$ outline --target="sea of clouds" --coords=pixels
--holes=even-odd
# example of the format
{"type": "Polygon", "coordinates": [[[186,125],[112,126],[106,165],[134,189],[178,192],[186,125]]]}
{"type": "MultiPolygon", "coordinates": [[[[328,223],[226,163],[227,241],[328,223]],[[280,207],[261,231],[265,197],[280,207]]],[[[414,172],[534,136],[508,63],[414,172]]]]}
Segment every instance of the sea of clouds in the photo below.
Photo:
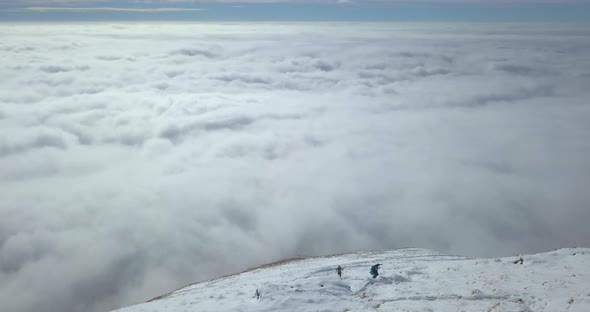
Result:
{"type": "Polygon", "coordinates": [[[170,24],[4,24],[0,25],[0,294],[3,312],[99,312],[141,301],[192,282],[234,272],[281,258],[411,246],[475,256],[499,256],[590,244],[590,28],[577,25],[541,24],[170,24]]]}

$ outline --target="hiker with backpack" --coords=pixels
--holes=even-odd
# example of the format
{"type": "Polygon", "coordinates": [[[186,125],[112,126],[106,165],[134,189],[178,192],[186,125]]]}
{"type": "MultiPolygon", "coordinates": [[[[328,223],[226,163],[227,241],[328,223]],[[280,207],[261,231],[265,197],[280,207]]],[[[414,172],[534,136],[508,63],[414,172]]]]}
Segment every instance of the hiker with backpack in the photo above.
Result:
{"type": "Polygon", "coordinates": [[[340,278],[342,278],[341,273],[342,275],[343,268],[339,265],[336,270],[337,273],[340,278]]]}
{"type": "Polygon", "coordinates": [[[381,264],[376,264],[372,266],[371,267],[370,273],[373,278],[376,278],[379,274],[378,272],[379,268],[383,265],[381,264]]]}

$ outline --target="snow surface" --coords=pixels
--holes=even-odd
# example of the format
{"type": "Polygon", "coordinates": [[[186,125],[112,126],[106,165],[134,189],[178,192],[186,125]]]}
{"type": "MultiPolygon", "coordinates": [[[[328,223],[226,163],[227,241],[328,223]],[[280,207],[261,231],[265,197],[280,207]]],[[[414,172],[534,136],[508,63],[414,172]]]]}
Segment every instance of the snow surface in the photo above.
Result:
{"type": "Polygon", "coordinates": [[[523,265],[514,263],[519,257],[484,259],[441,254],[428,250],[414,248],[381,252],[367,252],[297,260],[268,265],[239,274],[194,284],[160,297],[149,302],[117,310],[119,312],[249,311],[472,311],[492,312],[509,311],[552,311],[585,312],[590,311],[590,248],[563,249],[546,253],[522,256],[524,261],[523,265]],[[383,268],[376,280],[369,276],[370,265],[382,262],[383,268]],[[344,268],[342,280],[338,277],[335,270],[339,264],[344,268]],[[257,288],[262,296],[260,300],[253,298],[257,288]]]}

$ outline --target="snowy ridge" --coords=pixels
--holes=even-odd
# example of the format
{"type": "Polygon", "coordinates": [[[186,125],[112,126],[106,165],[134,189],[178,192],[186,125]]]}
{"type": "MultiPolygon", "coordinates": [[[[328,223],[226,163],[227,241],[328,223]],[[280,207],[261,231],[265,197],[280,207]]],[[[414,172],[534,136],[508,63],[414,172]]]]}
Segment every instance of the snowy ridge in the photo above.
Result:
{"type": "Polygon", "coordinates": [[[117,310],[119,312],[251,311],[482,311],[489,312],[512,311],[547,311],[588,312],[590,308],[590,248],[573,248],[532,255],[523,255],[523,264],[514,264],[518,257],[483,259],[441,254],[430,250],[410,248],[383,252],[366,252],[305,259],[297,259],[269,266],[265,266],[239,274],[194,284],[157,298],[153,301],[117,310]],[[383,268],[376,280],[369,276],[370,265],[382,262],[383,268]],[[342,280],[337,276],[335,269],[339,264],[344,268],[342,280]],[[253,297],[257,288],[263,296],[258,301],[253,297]]]}

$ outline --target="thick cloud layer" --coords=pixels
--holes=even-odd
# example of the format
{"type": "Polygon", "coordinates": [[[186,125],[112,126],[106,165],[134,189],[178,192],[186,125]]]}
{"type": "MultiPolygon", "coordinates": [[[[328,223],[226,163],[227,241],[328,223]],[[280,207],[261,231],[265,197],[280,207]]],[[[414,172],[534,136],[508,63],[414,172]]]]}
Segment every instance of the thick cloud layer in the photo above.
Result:
{"type": "Polygon", "coordinates": [[[540,251],[569,246],[590,246],[590,160],[590,29],[573,25],[351,24],[162,24],[6,25],[0,25],[0,297],[5,312],[102,311],[143,300],[184,284],[237,271],[280,258],[360,250],[413,246],[469,255],[490,256],[540,251]]]}

